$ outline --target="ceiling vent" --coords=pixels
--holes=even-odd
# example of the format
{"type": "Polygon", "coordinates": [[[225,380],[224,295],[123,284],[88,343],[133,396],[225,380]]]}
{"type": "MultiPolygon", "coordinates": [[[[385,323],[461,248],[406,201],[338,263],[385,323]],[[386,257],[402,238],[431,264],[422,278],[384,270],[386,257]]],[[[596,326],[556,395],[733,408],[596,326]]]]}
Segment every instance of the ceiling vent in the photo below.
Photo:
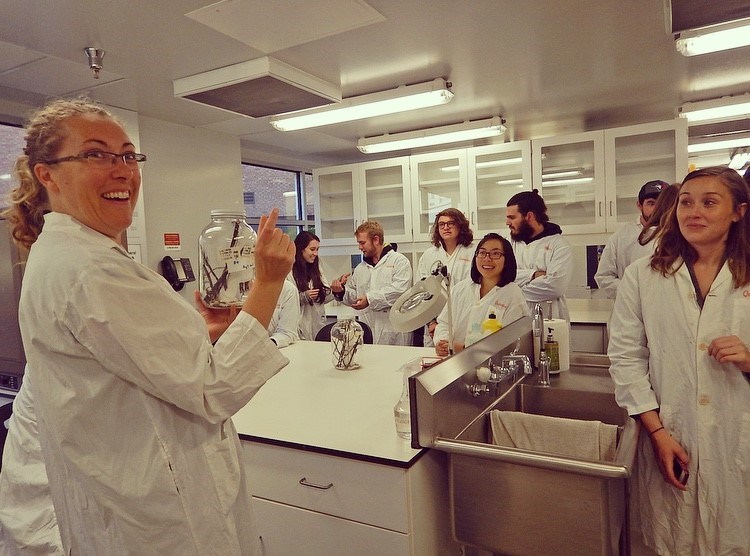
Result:
{"type": "Polygon", "coordinates": [[[339,87],[270,57],[264,57],[178,79],[173,81],[174,95],[205,105],[256,118],[316,107],[341,101],[341,92],[339,87]]]}

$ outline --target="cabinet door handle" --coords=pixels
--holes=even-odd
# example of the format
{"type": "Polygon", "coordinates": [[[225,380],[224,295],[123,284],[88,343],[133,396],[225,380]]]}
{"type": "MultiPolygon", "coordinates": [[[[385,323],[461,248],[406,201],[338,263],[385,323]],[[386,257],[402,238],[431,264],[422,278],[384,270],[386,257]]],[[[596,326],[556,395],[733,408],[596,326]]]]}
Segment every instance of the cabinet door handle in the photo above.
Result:
{"type": "Polygon", "coordinates": [[[602,204],[604,204],[600,201],[598,204],[599,211],[599,217],[602,217],[602,204]]]}
{"type": "Polygon", "coordinates": [[[329,483],[328,485],[323,485],[317,484],[307,481],[306,477],[304,477],[299,480],[300,485],[312,488],[323,490],[327,490],[333,487],[333,483],[329,483]]]}
{"type": "Polygon", "coordinates": [[[613,201],[609,201],[609,215],[610,217],[613,216],[613,201]]]}

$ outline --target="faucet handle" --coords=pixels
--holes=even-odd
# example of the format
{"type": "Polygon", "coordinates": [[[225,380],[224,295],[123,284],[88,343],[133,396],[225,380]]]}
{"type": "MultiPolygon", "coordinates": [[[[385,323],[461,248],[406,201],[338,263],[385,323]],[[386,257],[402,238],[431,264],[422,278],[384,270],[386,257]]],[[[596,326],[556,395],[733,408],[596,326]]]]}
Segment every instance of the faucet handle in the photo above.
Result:
{"type": "Polygon", "coordinates": [[[514,348],[510,353],[509,355],[513,356],[517,355],[520,350],[521,344],[521,339],[519,336],[516,341],[516,344],[514,348]]]}

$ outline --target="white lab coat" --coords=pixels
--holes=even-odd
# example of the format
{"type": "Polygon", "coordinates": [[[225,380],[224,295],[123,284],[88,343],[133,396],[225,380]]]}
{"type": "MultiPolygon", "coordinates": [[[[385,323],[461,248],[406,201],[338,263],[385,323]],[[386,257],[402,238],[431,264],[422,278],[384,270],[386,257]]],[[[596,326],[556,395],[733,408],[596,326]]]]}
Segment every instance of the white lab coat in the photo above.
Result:
{"type": "Polygon", "coordinates": [[[750,384],[734,364],[721,364],[707,354],[707,346],[714,338],[734,334],[750,345],[750,285],[735,290],[726,262],[712,284],[701,311],[697,303],[695,290],[687,267],[683,264],[674,276],[663,276],[649,267],[649,256],[636,261],[627,268],[618,290],[611,321],[611,331],[608,351],[617,402],[632,415],[659,408],[662,424],[690,455],[688,491],[682,492],[664,482],[646,433],[641,434],[635,477],[636,495],[640,497],[635,507],[640,509],[642,530],[647,543],[663,554],[750,554],[750,384]]]}
{"type": "Polygon", "coordinates": [[[411,333],[395,332],[389,320],[390,309],[400,295],[411,287],[412,279],[412,271],[408,258],[394,250],[385,251],[375,266],[363,261],[357,266],[347,281],[342,302],[350,306],[358,297],[366,295],[368,300],[369,306],[364,309],[356,311],[357,317],[372,328],[374,344],[405,345],[410,345],[411,333]]]}
{"type": "MultiPolygon", "coordinates": [[[[328,290],[324,303],[310,302],[305,293],[298,291],[296,283],[292,274],[287,277],[294,287],[299,299],[300,315],[300,320],[298,330],[299,338],[305,340],[314,340],[317,333],[326,323],[325,308],[326,303],[334,299],[334,297],[330,290],[330,284],[324,275],[321,273],[322,283],[328,290]]],[[[308,290],[313,288],[311,281],[308,285],[308,290]]]]}
{"type": "Polygon", "coordinates": [[[298,330],[301,316],[300,307],[298,300],[298,291],[295,285],[285,279],[278,301],[267,330],[268,330],[271,339],[275,342],[278,347],[285,347],[293,343],[299,339],[298,330]]]}
{"type": "Polygon", "coordinates": [[[30,385],[31,377],[27,367],[23,384],[13,403],[13,414],[10,419],[8,436],[4,447],[2,471],[0,475],[0,553],[4,556],[58,556],[64,553],[53,505],[46,471],[42,457],[37,425],[30,385]]]}
{"type": "Polygon", "coordinates": [[[213,347],[204,321],[194,307],[174,292],[161,276],[133,260],[110,239],[60,213],[46,214],[44,230],[32,248],[23,280],[19,314],[42,451],[61,536],[65,549],[80,555],[125,554],[210,554],[235,555],[256,553],[258,540],[252,524],[249,490],[241,457],[241,445],[231,419],[272,375],[288,363],[269,339],[267,331],[252,317],[242,311],[213,347]]]}
{"type": "Polygon", "coordinates": [[[466,278],[469,278],[474,256],[475,247],[474,242],[467,246],[458,245],[451,255],[449,256],[443,247],[432,245],[420,257],[415,278],[415,282],[429,276],[435,268],[438,261],[447,266],[448,273],[451,279],[451,283],[455,284],[466,278]]]}
{"type": "Polygon", "coordinates": [[[601,290],[602,289],[608,298],[615,299],[618,286],[626,268],[634,261],[642,257],[654,254],[655,241],[652,241],[642,246],[637,239],[643,229],[639,217],[637,221],[624,224],[609,238],[602,253],[594,279],[601,290]]]}
{"type": "MultiPolygon", "coordinates": [[[[415,281],[416,282],[431,275],[439,262],[446,266],[450,280],[450,284],[456,284],[464,279],[469,278],[473,262],[475,247],[473,242],[466,246],[458,245],[450,256],[442,246],[437,246],[433,245],[428,248],[419,259],[415,281]]],[[[433,338],[429,334],[425,325],[423,335],[423,346],[430,347],[434,346],[433,338]]]]}
{"type": "MultiPolygon", "coordinates": [[[[553,235],[548,235],[527,243],[520,241],[511,241],[517,264],[517,277],[515,281],[524,293],[530,312],[536,303],[540,301],[546,317],[547,313],[546,301],[552,301],[552,317],[570,320],[565,294],[571,279],[573,269],[572,264],[572,252],[570,244],[558,233],[553,235]],[[533,273],[539,270],[545,271],[546,275],[532,280],[533,273]]],[[[546,225],[558,228],[555,224],[546,225]]]]}
{"type": "MultiPolygon", "coordinates": [[[[490,312],[494,312],[499,323],[503,326],[511,323],[523,316],[530,315],[522,290],[514,283],[509,283],[502,287],[497,286],[480,299],[480,284],[476,284],[470,278],[461,281],[451,289],[450,298],[450,306],[453,331],[453,343],[458,342],[467,347],[482,337],[481,323],[488,318],[490,312]]],[[[438,317],[438,324],[435,331],[434,337],[436,345],[439,341],[449,339],[448,305],[445,306],[438,317]]]]}

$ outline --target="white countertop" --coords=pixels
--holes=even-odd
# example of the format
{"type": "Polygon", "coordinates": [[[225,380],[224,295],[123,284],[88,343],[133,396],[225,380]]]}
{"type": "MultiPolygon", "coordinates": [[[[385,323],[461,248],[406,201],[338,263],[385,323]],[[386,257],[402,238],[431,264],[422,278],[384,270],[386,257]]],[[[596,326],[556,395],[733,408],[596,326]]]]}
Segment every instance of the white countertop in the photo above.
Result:
{"type": "Polygon", "coordinates": [[[607,299],[590,299],[566,298],[570,315],[570,320],[571,324],[597,324],[606,325],[612,312],[613,304],[613,300],[607,299]]]}
{"type": "Polygon", "coordinates": [[[232,418],[241,438],[268,442],[326,452],[339,453],[360,459],[383,460],[405,466],[420,454],[420,450],[412,449],[409,441],[399,438],[396,434],[393,409],[401,394],[403,375],[399,371],[403,364],[416,358],[435,355],[434,349],[398,346],[362,345],[358,354],[359,369],[348,371],[336,370],[333,365],[331,344],[327,342],[299,341],[281,350],[291,363],[266,383],[249,403],[232,418]]]}

